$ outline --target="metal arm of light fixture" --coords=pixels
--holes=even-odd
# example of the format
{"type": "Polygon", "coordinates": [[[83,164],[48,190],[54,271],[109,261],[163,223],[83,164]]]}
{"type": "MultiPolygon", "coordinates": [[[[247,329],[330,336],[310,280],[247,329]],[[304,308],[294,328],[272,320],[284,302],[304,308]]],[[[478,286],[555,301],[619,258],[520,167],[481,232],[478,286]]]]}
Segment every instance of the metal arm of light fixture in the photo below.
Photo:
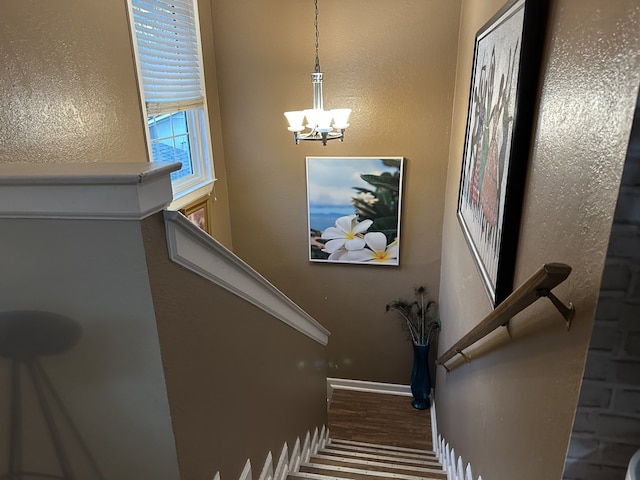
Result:
{"type": "Polygon", "coordinates": [[[314,71],[311,75],[313,94],[313,108],[300,111],[284,112],[290,125],[287,129],[293,133],[295,143],[298,144],[302,141],[321,141],[325,147],[329,140],[344,140],[344,131],[349,125],[348,120],[351,109],[342,109],[324,110],[323,97],[323,74],[320,69],[319,55],[318,0],[314,0],[315,10],[315,66],[314,71]],[[305,116],[307,121],[306,126],[304,122],[305,116]],[[310,129],[304,133],[305,128],[310,129]]]}
{"type": "Polygon", "coordinates": [[[329,140],[339,139],[341,142],[344,141],[344,129],[338,129],[337,131],[327,132],[320,132],[317,128],[313,128],[307,133],[293,132],[294,136],[294,140],[297,145],[302,141],[321,141],[324,146],[326,146],[329,140]]]}

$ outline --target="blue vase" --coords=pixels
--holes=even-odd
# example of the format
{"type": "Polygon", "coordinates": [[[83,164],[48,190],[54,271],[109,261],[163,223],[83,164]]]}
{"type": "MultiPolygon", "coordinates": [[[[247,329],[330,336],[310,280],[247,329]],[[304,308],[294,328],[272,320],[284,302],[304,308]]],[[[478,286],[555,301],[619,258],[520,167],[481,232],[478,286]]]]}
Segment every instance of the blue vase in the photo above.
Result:
{"type": "Polygon", "coordinates": [[[412,402],[412,406],[417,409],[422,410],[429,408],[429,396],[431,388],[431,382],[428,363],[429,349],[430,345],[419,345],[413,344],[414,359],[410,385],[412,394],[414,398],[412,402]]]}

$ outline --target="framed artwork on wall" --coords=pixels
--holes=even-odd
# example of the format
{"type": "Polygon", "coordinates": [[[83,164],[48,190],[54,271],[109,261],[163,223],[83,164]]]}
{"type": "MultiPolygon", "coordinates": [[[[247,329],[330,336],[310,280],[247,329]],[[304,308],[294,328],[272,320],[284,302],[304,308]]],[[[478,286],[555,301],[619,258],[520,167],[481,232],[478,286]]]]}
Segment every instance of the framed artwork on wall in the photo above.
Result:
{"type": "Polygon", "coordinates": [[[371,265],[399,265],[400,235],[400,218],[404,159],[400,157],[306,157],[309,246],[309,261],[324,263],[345,263],[371,265]]]}
{"type": "Polygon", "coordinates": [[[520,220],[537,94],[538,81],[548,5],[546,0],[511,0],[476,33],[465,140],[457,209],[457,217],[489,298],[494,308],[512,292],[520,220]]]}
{"type": "Polygon", "coordinates": [[[197,200],[196,201],[180,210],[191,222],[207,233],[211,234],[209,227],[209,211],[208,204],[209,196],[197,200]]]}

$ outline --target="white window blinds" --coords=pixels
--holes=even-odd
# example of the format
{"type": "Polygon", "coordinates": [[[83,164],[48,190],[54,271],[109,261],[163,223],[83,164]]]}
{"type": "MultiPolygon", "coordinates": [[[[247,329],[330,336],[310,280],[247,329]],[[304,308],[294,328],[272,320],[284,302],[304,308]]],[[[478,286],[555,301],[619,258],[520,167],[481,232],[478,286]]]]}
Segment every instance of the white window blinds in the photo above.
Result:
{"type": "Polygon", "coordinates": [[[203,107],[204,103],[198,37],[198,27],[192,0],[132,0],[133,19],[136,33],[139,62],[147,111],[149,116],[203,107]]]}

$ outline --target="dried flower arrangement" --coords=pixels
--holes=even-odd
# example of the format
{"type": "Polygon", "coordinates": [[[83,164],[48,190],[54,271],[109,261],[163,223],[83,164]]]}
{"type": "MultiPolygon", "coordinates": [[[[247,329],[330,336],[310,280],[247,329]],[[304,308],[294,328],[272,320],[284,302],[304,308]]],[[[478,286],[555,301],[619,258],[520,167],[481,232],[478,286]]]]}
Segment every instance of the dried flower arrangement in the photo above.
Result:
{"type": "Polygon", "coordinates": [[[386,305],[386,312],[393,311],[404,321],[403,324],[407,330],[412,342],[416,345],[429,345],[433,334],[440,328],[440,320],[436,317],[432,316],[431,308],[435,305],[435,301],[428,299],[425,286],[418,286],[414,288],[415,300],[411,301],[401,299],[395,300],[386,305]]]}

